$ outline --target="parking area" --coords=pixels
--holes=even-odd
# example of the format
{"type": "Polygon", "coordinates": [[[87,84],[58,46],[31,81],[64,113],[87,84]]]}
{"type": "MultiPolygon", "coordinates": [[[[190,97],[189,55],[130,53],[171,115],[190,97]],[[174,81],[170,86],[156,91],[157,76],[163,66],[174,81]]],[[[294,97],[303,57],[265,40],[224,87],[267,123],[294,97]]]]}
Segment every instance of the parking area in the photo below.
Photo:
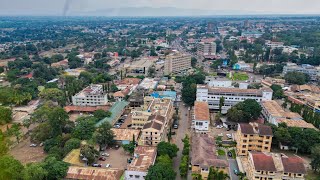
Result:
{"type": "Polygon", "coordinates": [[[108,158],[107,156],[105,161],[98,161],[98,164],[102,164],[102,167],[106,167],[106,164],[110,164],[111,166],[111,168],[116,168],[124,170],[126,168],[127,164],[127,158],[128,160],[131,156],[126,152],[125,153],[124,149],[121,147],[117,149],[113,148],[112,149],[110,148],[106,149],[104,152],[109,154],[109,156],[108,158]]]}

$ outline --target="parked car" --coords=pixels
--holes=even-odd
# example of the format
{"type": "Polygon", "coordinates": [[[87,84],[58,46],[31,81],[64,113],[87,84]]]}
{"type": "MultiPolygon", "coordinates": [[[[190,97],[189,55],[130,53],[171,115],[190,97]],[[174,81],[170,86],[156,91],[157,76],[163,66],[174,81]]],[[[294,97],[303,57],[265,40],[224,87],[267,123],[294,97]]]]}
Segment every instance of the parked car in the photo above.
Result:
{"type": "Polygon", "coordinates": [[[106,164],[106,168],[108,168],[112,166],[110,164],[106,164]]]}
{"type": "Polygon", "coordinates": [[[228,153],[227,153],[229,157],[232,157],[232,152],[228,151],[228,153]]]}
{"type": "Polygon", "coordinates": [[[234,174],[237,175],[239,174],[239,171],[236,169],[234,169],[234,174]]]}
{"type": "Polygon", "coordinates": [[[37,144],[30,144],[30,147],[37,147],[37,144]]]}
{"type": "Polygon", "coordinates": [[[107,153],[102,153],[101,156],[105,156],[108,157],[111,156],[107,153]]]}
{"type": "Polygon", "coordinates": [[[102,167],[102,164],[99,164],[96,163],[92,164],[92,167],[102,167]]]}
{"type": "Polygon", "coordinates": [[[172,135],[176,135],[176,132],[172,131],[171,134],[172,135]]]}
{"type": "Polygon", "coordinates": [[[232,139],[232,135],[230,134],[226,134],[226,136],[230,139],[232,139]]]}
{"type": "Polygon", "coordinates": [[[107,159],[104,157],[100,157],[99,160],[101,161],[105,161],[107,159]]]}
{"type": "Polygon", "coordinates": [[[223,128],[223,126],[221,125],[217,125],[216,128],[219,129],[223,128]]]}
{"type": "Polygon", "coordinates": [[[120,128],[122,126],[118,125],[115,125],[112,127],[116,128],[120,128]]]}

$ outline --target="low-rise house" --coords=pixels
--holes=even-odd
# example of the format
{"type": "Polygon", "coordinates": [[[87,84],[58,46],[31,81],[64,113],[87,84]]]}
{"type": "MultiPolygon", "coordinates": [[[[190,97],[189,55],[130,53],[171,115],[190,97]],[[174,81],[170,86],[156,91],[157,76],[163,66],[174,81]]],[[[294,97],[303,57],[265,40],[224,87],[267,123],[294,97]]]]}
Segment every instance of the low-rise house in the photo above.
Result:
{"type": "Polygon", "coordinates": [[[104,179],[105,180],[119,180],[121,177],[123,173],[123,170],[117,169],[111,168],[113,169],[108,168],[108,169],[103,168],[87,167],[82,167],[70,166],[67,172],[67,177],[66,175],[65,179],[70,180],[90,180],[88,179],[100,180],[104,179]]]}
{"type": "Polygon", "coordinates": [[[197,133],[201,133],[205,134],[209,131],[210,119],[209,107],[207,102],[204,102],[196,101],[194,104],[192,120],[192,124],[191,126],[195,131],[197,133]]]}
{"type": "Polygon", "coordinates": [[[147,174],[148,170],[149,167],[153,165],[154,165],[156,158],[157,153],[157,149],[156,147],[148,146],[138,146],[137,148],[136,146],[134,153],[134,157],[131,163],[130,164],[129,163],[125,172],[125,180],[144,180],[147,174]]]}
{"type": "Polygon", "coordinates": [[[141,130],[131,129],[125,129],[115,128],[110,129],[112,130],[115,136],[114,139],[116,142],[116,143],[121,145],[125,144],[129,144],[131,140],[132,142],[134,137],[135,142],[137,142],[139,137],[140,131],[141,130]]]}
{"type": "Polygon", "coordinates": [[[207,135],[203,134],[197,134],[192,137],[191,152],[191,163],[192,173],[197,174],[201,174],[202,179],[206,180],[208,178],[210,167],[217,168],[218,170],[228,174],[229,172],[229,165],[227,161],[223,159],[218,159],[216,152],[215,142],[214,139],[207,135]]]}
{"type": "Polygon", "coordinates": [[[270,152],[271,148],[272,139],[273,135],[271,127],[266,125],[255,123],[251,123],[247,124],[243,123],[238,124],[238,129],[235,135],[235,139],[237,143],[237,154],[240,156],[247,156],[249,151],[268,152],[270,152]]]}
{"type": "Polygon", "coordinates": [[[297,156],[292,157],[288,157],[282,154],[278,154],[258,152],[249,152],[248,161],[248,166],[246,170],[247,176],[250,180],[263,180],[267,179],[284,180],[303,180],[306,173],[306,170],[303,162],[301,158],[297,156]]]}

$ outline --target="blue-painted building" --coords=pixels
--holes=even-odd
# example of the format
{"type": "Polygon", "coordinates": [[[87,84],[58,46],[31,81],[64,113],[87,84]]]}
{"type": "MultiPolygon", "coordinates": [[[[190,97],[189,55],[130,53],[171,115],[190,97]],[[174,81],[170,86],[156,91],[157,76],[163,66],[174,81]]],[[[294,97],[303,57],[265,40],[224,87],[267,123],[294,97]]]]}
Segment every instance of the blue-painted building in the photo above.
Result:
{"type": "Polygon", "coordinates": [[[174,102],[176,98],[176,94],[177,95],[175,91],[156,91],[151,94],[151,96],[155,98],[167,98],[173,100],[174,102]]]}

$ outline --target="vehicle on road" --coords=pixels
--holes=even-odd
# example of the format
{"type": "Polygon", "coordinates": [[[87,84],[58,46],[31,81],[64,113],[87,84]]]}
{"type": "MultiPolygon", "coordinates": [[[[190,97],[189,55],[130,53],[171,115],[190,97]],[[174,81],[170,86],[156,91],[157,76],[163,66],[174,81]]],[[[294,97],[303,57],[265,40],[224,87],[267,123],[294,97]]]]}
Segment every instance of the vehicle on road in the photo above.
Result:
{"type": "Polygon", "coordinates": [[[234,169],[234,174],[237,175],[239,174],[239,171],[236,169],[234,169]]]}
{"type": "Polygon", "coordinates": [[[37,144],[30,144],[30,147],[37,147],[37,144]]]}
{"type": "Polygon", "coordinates": [[[227,155],[230,157],[232,157],[232,152],[230,151],[228,151],[227,155]]]}
{"type": "Polygon", "coordinates": [[[224,127],[221,125],[216,126],[217,129],[220,129],[224,127]]]}
{"type": "Polygon", "coordinates": [[[230,134],[226,134],[226,136],[230,139],[232,139],[232,135],[230,134]]]}
{"type": "Polygon", "coordinates": [[[99,160],[101,161],[105,161],[107,159],[104,157],[100,157],[99,160]]]}
{"type": "Polygon", "coordinates": [[[102,167],[102,164],[99,164],[96,163],[92,164],[92,167],[102,167]]]}
{"type": "Polygon", "coordinates": [[[110,155],[107,153],[102,153],[101,156],[109,157],[110,155]]]}
{"type": "Polygon", "coordinates": [[[110,164],[105,164],[107,165],[104,167],[108,168],[112,166],[110,164]]]}

